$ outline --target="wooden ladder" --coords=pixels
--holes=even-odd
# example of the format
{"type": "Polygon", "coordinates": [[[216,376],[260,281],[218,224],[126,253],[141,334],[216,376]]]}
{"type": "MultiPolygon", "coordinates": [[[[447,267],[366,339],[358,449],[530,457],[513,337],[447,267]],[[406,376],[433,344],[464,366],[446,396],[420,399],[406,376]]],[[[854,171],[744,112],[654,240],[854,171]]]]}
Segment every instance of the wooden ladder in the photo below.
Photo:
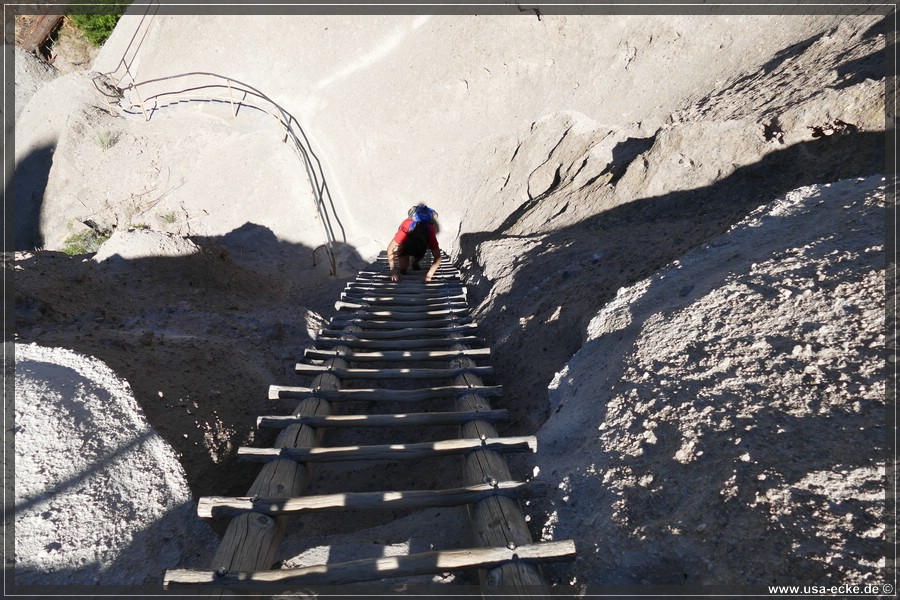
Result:
{"type": "Polygon", "coordinates": [[[318,335],[315,348],[305,350],[306,364],[296,364],[297,373],[314,377],[309,386],[271,385],[269,399],[297,398],[299,403],[290,415],[259,416],[257,426],[281,429],[273,448],[239,447],[238,457],[263,464],[245,497],[204,497],[199,500],[198,513],[202,518],[231,517],[209,570],[177,569],[166,571],[163,586],[209,586],[234,589],[350,584],[477,569],[483,590],[504,590],[519,596],[540,597],[548,591],[539,567],[542,562],[575,560],[573,540],[533,543],[518,499],[547,494],[545,482],[514,480],[504,453],[536,451],[535,436],[501,437],[494,424],[509,419],[507,410],[493,410],[488,399],[502,394],[502,387],[484,385],[481,377],[493,374],[492,367],[480,364],[491,355],[472,320],[460,274],[446,257],[432,283],[425,283],[421,271],[391,283],[384,252],[370,270],[360,272],[356,280],[348,285],[335,306],[338,312],[318,335]],[[273,569],[288,517],[323,510],[418,508],[467,505],[477,546],[296,568],[273,569]],[[432,490],[397,490],[302,496],[310,480],[310,466],[316,462],[418,459],[452,454],[463,456],[463,486],[432,490]],[[324,432],[330,428],[437,426],[458,425],[459,438],[398,444],[331,447],[321,445],[324,432]],[[416,403],[437,398],[453,399],[453,410],[396,414],[338,414],[331,411],[342,402],[364,400],[377,407],[379,403],[416,403]],[[356,379],[382,382],[446,379],[449,385],[404,389],[343,387],[356,379]],[[390,367],[366,368],[371,363],[390,367]]]}

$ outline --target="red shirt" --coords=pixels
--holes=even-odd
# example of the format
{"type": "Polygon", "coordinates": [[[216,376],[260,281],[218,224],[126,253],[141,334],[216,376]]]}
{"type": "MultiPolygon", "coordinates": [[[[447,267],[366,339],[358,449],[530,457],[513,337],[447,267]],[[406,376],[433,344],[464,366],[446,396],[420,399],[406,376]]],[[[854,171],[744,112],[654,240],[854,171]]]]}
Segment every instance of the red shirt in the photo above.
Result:
{"type": "MultiPolygon", "coordinates": [[[[408,218],[401,223],[400,227],[394,237],[394,241],[399,245],[402,245],[406,238],[414,219],[408,218]]],[[[428,245],[434,255],[437,256],[440,252],[439,245],[436,236],[434,225],[428,224],[428,232],[427,237],[428,245]]],[[[424,226],[426,225],[420,223],[417,227],[424,226]]]]}

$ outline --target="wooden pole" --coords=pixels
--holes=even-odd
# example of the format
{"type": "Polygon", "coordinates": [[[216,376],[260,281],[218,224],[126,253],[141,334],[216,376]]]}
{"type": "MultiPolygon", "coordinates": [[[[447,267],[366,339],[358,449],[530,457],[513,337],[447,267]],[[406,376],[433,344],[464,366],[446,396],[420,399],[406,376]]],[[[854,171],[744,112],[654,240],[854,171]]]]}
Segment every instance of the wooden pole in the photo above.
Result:
{"type": "Polygon", "coordinates": [[[217,516],[232,516],[249,512],[273,515],[295,514],[316,511],[371,509],[417,508],[457,506],[470,503],[495,495],[501,495],[518,498],[527,498],[546,495],[548,486],[542,482],[516,482],[509,481],[450,489],[341,493],[291,498],[209,497],[201,498],[198,507],[198,515],[205,518],[217,516]]]}
{"type": "MultiPolygon", "coordinates": [[[[384,330],[366,331],[359,336],[368,340],[391,339],[417,339],[433,337],[444,337],[451,333],[471,333],[478,327],[474,324],[452,326],[437,328],[408,327],[389,330],[384,330]]],[[[318,333],[317,339],[330,338],[340,338],[344,332],[323,328],[318,333]]]]}
{"type": "Polygon", "coordinates": [[[470,372],[477,375],[493,375],[493,366],[475,366],[465,369],[400,368],[363,369],[365,368],[336,369],[322,365],[297,364],[295,368],[296,372],[302,374],[318,374],[324,372],[330,372],[342,380],[353,379],[432,379],[453,378],[466,372],[470,372]]]}
{"type": "Polygon", "coordinates": [[[491,422],[505,421],[509,419],[509,414],[507,410],[494,410],[487,412],[436,412],[393,414],[332,415],[312,416],[261,416],[257,418],[257,427],[282,428],[299,423],[306,424],[312,427],[387,427],[460,425],[472,420],[485,420],[491,422]]]}
{"type": "Polygon", "coordinates": [[[362,389],[328,389],[315,387],[271,385],[269,389],[269,399],[276,400],[282,398],[314,396],[333,401],[379,401],[418,402],[438,398],[457,397],[463,394],[476,392],[483,396],[502,396],[502,386],[486,386],[474,387],[462,385],[444,386],[406,390],[398,390],[378,388],[362,389]]]}
{"type": "MultiPolygon", "coordinates": [[[[45,14],[41,15],[32,21],[31,25],[25,33],[19,45],[21,49],[36,55],[39,49],[47,40],[59,24],[63,19],[63,15],[61,11],[58,15],[45,14]]],[[[62,6],[69,3],[67,2],[54,2],[58,6],[62,6]]]]}
{"type": "MultiPolygon", "coordinates": [[[[394,349],[403,350],[438,348],[454,346],[454,339],[437,337],[433,338],[400,340],[343,339],[321,338],[317,341],[317,345],[328,347],[339,346],[345,346],[352,348],[379,350],[390,350],[394,349]]],[[[469,336],[462,339],[463,343],[485,344],[485,339],[473,336],[469,336]]]]}
{"type": "MultiPolygon", "coordinates": [[[[256,571],[270,569],[276,561],[276,553],[284,533],[284,517],[275,518],[261,513],[248,512],[231,520],[212,560],[212,569],[219,573],[256,571]]],[[[284,498],[299,496],[310,482],[310,471],[308,466],[289,459],[278,459],[264,464],[247,495],[263,497],[284,498]]],[[[274,446],[278,448],[306,448],[318,445],[321,440],[321,432],[304,424],[296,424],[285,428],[279,435],[274,446]]],[[[323,398],[306,398],[300,402],[293,415],[326,415],[330,413],[330,404],[323,398]]],[[[313,380],[314,387],[333,390],[340,389],[341,381],[331,373],[324,373],[313,380]]],[[[348,362],[338,356],[328,360],[331,367],[344,369],[349,367],[348,362]]],[[[348,331],[359,331],[358,327],[353,326],[348,331]]]]}
{"type": "MultiPolygon", "coordinates": [[[[424,310],[419,305],[408,305],[392,304],[383,307],[392,313],[399,315],[417,314],[430,315],[438,314],[437,312],[424,310]]],[[[371,308],[372,304],[368,302],[358,301],[351,302],[340,300],[334,304],[336,310],[349,309],[357,310],[371,308]]],[[[453,301],[443,304],[430,304],[425,307],[426,309],[438,306],[447,306],[449,312],[455,312],[459,313],[468,312],[468,307],[465,301],[453,301]]]]}
{"type": "MultiPolygon", "coordinates": [[[[486,498],[469,506],[477,543],[482,546],[496,546],[517,547],[532,543],[530,532],[520,507],[514,498],[486,498]]],[[[482,573],[482,585],[488,588],[501,588],[514,591],[521,597],[546,595],[545,584],[538,565],[518,562],[503,564],[482,573]]],[[[512,476],[505,458],[500,453],[486,449],[473,452],[465,456],[463,484],[467,485],[492,480],[511,480],[512,476]]],[[[460,427],[460,438],[490,438],[499,435],[493,424],[482,420],[473,420],[460,427]]],[[[456,404],[456,411],[482,411],[491,409],[489,401],[483,396],[473,393],[461,397],[456,404]]],[[[464,374],[453,380],[458,385],[480,385],[481,381],[476,375],[464,374]]],[[[451,368],[465,368],[475,365],[468,358],[460,357],[451,361],[451,368]]],[[[463,351],[466,346],[460,345],[452,348],[463,351]]]]}
{"type": "Polygon", "coordinates": [[[163,585],[168,589],[171,585],[188,584],[217,587],[239,586],[251,589],[255,587],[278,586],[270,589],[282,591],[289,585],[336,585],[410,576],[464,570],[481,567],[495,567],[499,565],[518,565],[529,566],[550,560],[563,561],[575,561],[575,544],[570,540],[513,547],[490,547],[427,552],[397,556],[360,559],[352,561],[291,569],[267,570],[254,572],[232,573],[179,569],[167,571],[163,585]]]}
{"type": "Polygon", "coordinates": [[[331,320],[329,327],[341,326],[342,327],[354,324],[364,324],[367,331],[378,329],[392,330],[393,329],[401,329],[409,327],[430,328],[440,328],[450,326],[472,325],[478,327],[472,321],[470,317],[456,317],[439,319],[424,319],[412,321],[363,319],[353,316],[342,318],[336,317],[331,320]]]}
{"type": "Polygon", "coordinates": [[[420,362],[425,361],[442,361],[462,356],[471,357],[489,358],[491,353],[490,348],[482,348],[458,350],[416,351],[397,351],[355,352],[350,350],[330,349],[325,350],[314,348],[304,350],[304,357],[312,359],[328,359],[335,356],[340,356],[353,362],[410,361],[420,362]]]}
{"type": "Polygon", "coordinates": [[[271,448],[239,447],[238,458],[259,462],[275,462],[288,459],[303,463],[352,461],[363,460],[410,460],[457,454],[466,454],[487,449],[496,452],[536,452],[537,442],[535,436],[519,436],[476,439],[454,439],[412,443],[333,447],[283,448],[271,448]]]}
{"type": "MultiPolygon", "coordinates": [[[[414,320],[422,320],[427,321],[432,320],[436,317],[444,317],[463,316],[468,314],[468,310],[462,308],[443,310],[409,312],[405,311],[383,310],[373,310],[369,307],[364,308],[360,308],[360,305],[346,306],[341,302],[337,302],[335,306],[337,310],[344,308],[350,308],[355,309],[349,318],[354,319],[364,319],[379,318],[401,320],[409,321],[414,320]]],[[[340,316],[335,318],[341,320],[340,316]]]]}

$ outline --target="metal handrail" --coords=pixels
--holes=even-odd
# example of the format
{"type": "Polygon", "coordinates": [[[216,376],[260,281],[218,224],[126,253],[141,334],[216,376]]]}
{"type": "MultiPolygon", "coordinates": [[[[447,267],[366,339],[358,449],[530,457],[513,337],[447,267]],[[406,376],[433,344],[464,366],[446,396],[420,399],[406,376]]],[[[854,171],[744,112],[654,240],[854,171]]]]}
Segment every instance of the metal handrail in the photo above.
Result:
{"type": "Polygon", "coordinates": [[[108,102],[120,105],[127,91],[137,97],[137,102],[128,101],[128,106],[122,107],[126,113],[137,114],[138,107],[146,120],[150,119],[154,111],[184,101],[222,102],[232,104],[232,116],[236,118],[241,107],[245,106],[268,114],[276,119],[284,131],[282,141],[292,140],[294,148],[305,166],[326,240],[325,244],[313,249],[313,264],[315,264],[315,251],[324,246],[329,257],[332,276],[337,274],[336,261],[334,251],[335,235],[331,214],[340,228],[342,239],[346,243],[346,233],[337,215],[320,160],[312,149],[308,137],[296,118],[276,102],[254,87],[234,79],[214,73],[199,71],[168,76],[137,82],[130,67],[145,37],[153,16],[149,16],[151,9],[160,5],[158,1],[149,4],[115,71],[94,77],[94,84],[98,91],[106,97],[108,102]],[[166,90],[152,94],[145,98],[141,97],[140,88],[164,82],[199,77],[213,78],[214,82],[191,86],[178,90],[166,90]],[[115,83],[115,93],[104,91],[98,80],[105,76],[115,83]],[[141,29],[146,23],[146,28],[130,59],[126,62],[126,57],[131,50],[141,29]],[[216,94],[208,91],[227,89],[227,94],[216,94]],[[121,85],[126,76],[131,80],[124,87],[121,85]],[[117,74],[122,66],[125,72],[120,78],[117,74]],[[239,100],[234,97],[235,92],[242,94],[239,100]]]}

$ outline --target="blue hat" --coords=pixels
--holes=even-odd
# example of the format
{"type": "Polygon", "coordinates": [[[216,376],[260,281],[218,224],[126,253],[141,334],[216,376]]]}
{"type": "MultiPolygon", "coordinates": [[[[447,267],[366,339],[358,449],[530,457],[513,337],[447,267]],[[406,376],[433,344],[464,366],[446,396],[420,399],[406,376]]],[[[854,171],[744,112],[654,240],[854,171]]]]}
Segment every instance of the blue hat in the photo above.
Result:
{"type": "Polygon", "coordinates": [[[410,227],[410,230],[414,229],[418,223],[431,223],[433,219],[433,211],[424,204],[420,204],[416,207],[412,216],[413,222],[410,227]]]}

